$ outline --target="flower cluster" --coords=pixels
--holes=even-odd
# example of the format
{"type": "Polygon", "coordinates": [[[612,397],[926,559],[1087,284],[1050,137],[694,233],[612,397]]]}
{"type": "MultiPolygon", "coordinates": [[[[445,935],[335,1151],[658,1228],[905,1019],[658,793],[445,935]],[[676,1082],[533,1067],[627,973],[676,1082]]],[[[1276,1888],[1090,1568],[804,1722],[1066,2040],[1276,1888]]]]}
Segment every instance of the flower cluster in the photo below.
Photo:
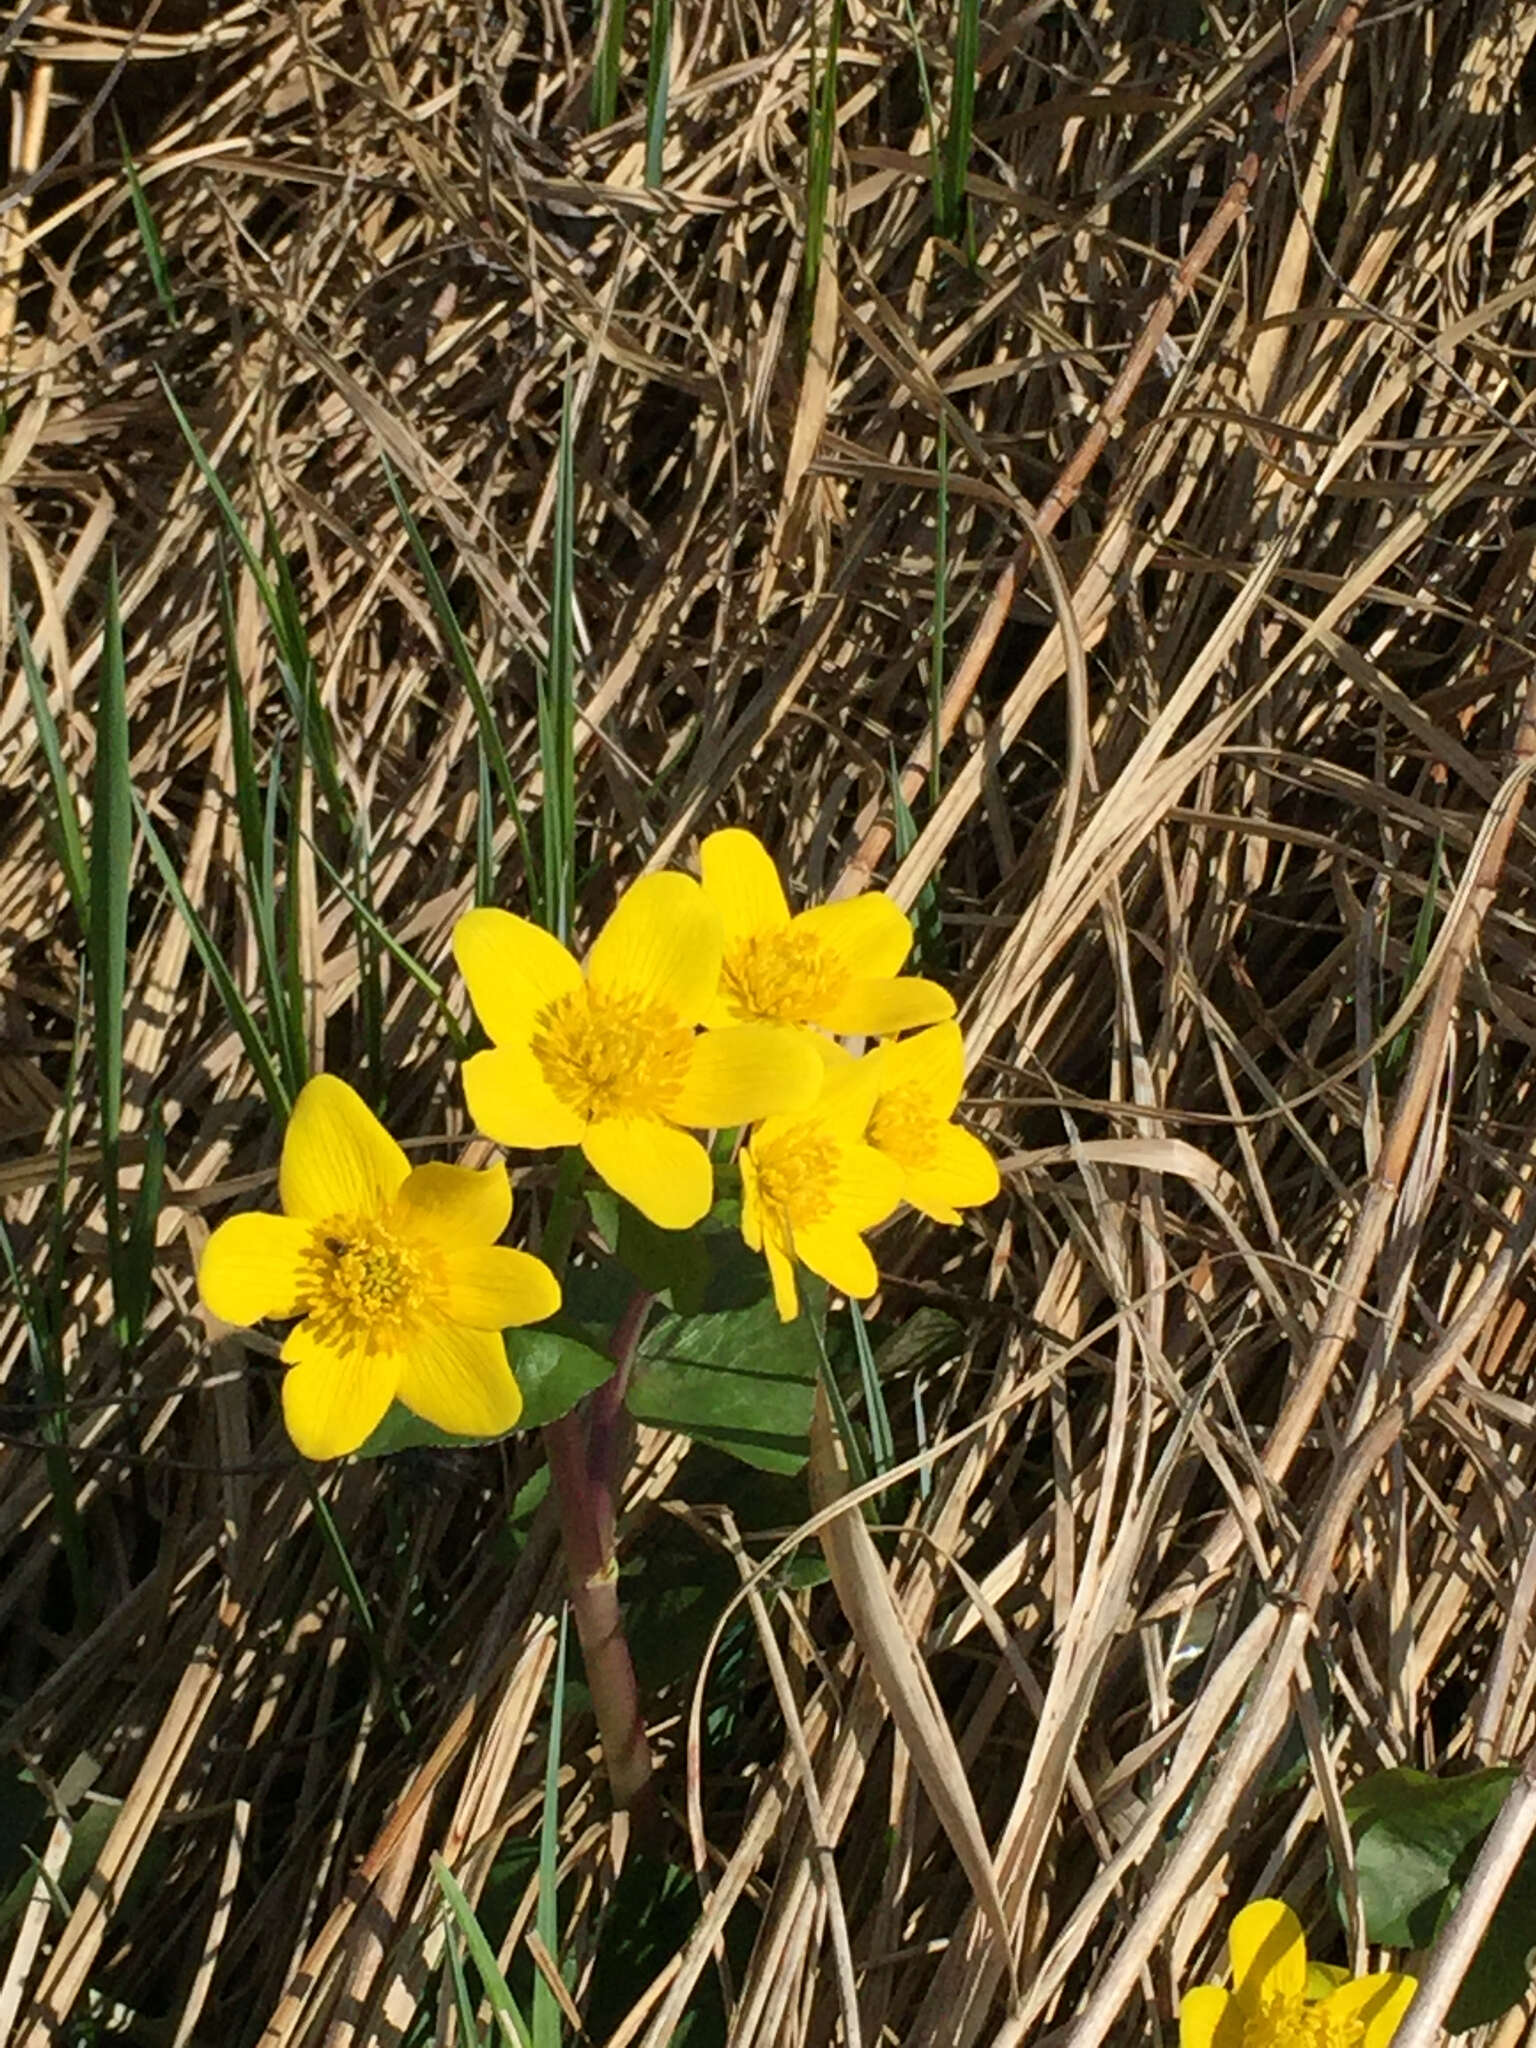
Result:
{"type": "Polygon", "coordinates": [[[1417,1986],[1413,1977],[1391,1971],[1355,1978],[1331,1966],[1308,1963],[1303,1932],[1294,1910],[1278,1899],[1255,1899],[1235,1916],[1228,1936],[1234,1981],[1233,1990],[1207,1984],[1186,1992],[1179,2009],[1180,2048],[1388,2048],[1417,1986]]]}
{"type": "MultiPolygon", "coordinates": [[[[946,1224],[998,1192],[998,1170],[984,1145],[953,1122],[964,1073],[952,997],[933,981],[899,974],[914,941],[910,921],[885,894],[872,893],[792,914],[769,855],[750,832],[726,829],[703,841],[700,880],[676,871],[642,877],[624,895],[582,962],[540,926],[500,909],[474,909],[457,923],[452,948],[490,1045],[463,1068],[468,1107],[479,1131],[511,1149],[579,1148],[594,1173],[659,1227],[685,1231],[705,1218],[715,1197],[712,1158],[696,1132],[747,1129],[740,1155],[743,1237],[765,1255],[781,1317],[798,1313],[797,1264],[852,1297],[867,1298],[878,1283],[865,1235],[903,1202],[946,1224]],[[840,1038],[876,1039],[875,1049],[855,1058],[840,1038]]],[[[395,1401],[453,1434],[497,1436],[515,1424],[521,1401],[498,1333],[557,1311],[559,1282],[538,1259],[498,1244],[512,1210],[506,1170],[410,1164],[347,1084],[324,1075],[301,1091],[285,1137],[279,1184],[283,1215],[236,1215],[212,1234],[198,1273],[206,1307],[231,1324],[298,1316],[282,1347],[284,1419],[300,1451],[319,1459],[357,1449],[395,1401]]]]}

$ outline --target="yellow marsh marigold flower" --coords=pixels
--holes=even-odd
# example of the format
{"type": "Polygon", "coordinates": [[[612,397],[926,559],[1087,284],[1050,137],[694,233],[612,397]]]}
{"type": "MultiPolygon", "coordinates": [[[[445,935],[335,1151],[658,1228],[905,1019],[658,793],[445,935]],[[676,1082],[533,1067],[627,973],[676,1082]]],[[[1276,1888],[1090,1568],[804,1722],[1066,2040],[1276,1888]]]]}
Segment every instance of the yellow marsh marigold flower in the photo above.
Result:
{"type": "Polygon", "coordinates": [[[713,1175],[705,1148],[683,1128],[730,1127],[810,1104],[821,1087],[822,1063],[807,1036],[762,1022],[699,1035],[694,1029],[714,1004],[724,942],[721,918],[696,881],[680,873],[643,876],[625,893],[581,966],[555,937],[520,917],[493,908],[470,911],[455,928],[452,944],[477,1014],[494,1044],[465,1063],[468,1104],[479,1129],[506,1145],[525,1148],[577,1145],[606,1183],[662,1228],[686,1229],[708,1213],[713,1175]]]}
{"type": "Polygon", "coordinates": [[[705,1021],[720,1024],[757,1020],[820,1028],[835,1033],[881,1036],[937,1022],[953,1015],[954,1001],[937,983],[913,977],[896,978],[914,942],[910,921],[889,897],[877,891],[792,914],[770,857],[753,833],[729,828],[705,837],[700,854],[704,889],[724,920],[725,950],[718,996],[705,1021]]]}
{"type": "Polygon", "coordinates": [[[1303,1931],[1295,1913],[1280,1900],[1260,1899],[1239,1911],[1228,1934],[1235,1985],[1232,1991],[1211,1984],[1190,1990],[1180,2003],[1180,2048],[1387,2048],[1417,1987],[1414,1978],[1391,1971],[1340,1982],[1319,1998],[1309,1999],[1308,1968],[1303,1931]]]}
{"type": "Polygon", "coordinates": [[[751,1249],[765,1252],[780,1318],[792,1321],[799,1310],[794,1267],[798,1260],[844,1294],[863,1300],[879,1285],[875,1263],[861,1235],[892,1214],[901,1197],[901,1173],[895,1162],[864,1141],[874,1099],[874,1077],[867,1061],[848,1061],[845,1066],[829,1066],[825,1092],[812,1110],[801,1115],[768,1117],[755,1129],[741,1154],[743,1238],[751,1249]]]}
{"type": "Polygon", "coordinates": [[[964,1074],[962,1041],[958,1024],[945,1022],[901,1040],[880,1045],[865,1057],[876,1081],[876,1096],[866,1132],[868,1143],[892,1159],[901,1171],[903,1197],[914,1207],[940,1223],[959,1224],[959,1208],[988,1202],[999,1192],[1000,1178],[993,1156],[978,1138],[951,1122],[960,1097],[964,1074]]]}
{"type": "Polygon", "coordinates": [[[282,1346],[284,1419],[297,1449],[312,1459],[333,1458],[358,1449],[396,1399],[418,1416],[451,1434],[494,1437],[513,1427],[523,1404],[499,1332],[548,1317],[560,1307],[560,1287],[547,1266],[529,1254],[496,1244],[511,1216],[511,1190],[502,1165],[480,1172],[444,1164],[411,1165],[352,1088],[333,1076],[317,1076],[300,1091],[285,1136],[278,1180],[284,1214],[243,1213],[226,1220],[210,1236],[197,1277],[206,1308],[226,1323],[249,1325],[265,1318],[301,1317],[282,1346]]]}

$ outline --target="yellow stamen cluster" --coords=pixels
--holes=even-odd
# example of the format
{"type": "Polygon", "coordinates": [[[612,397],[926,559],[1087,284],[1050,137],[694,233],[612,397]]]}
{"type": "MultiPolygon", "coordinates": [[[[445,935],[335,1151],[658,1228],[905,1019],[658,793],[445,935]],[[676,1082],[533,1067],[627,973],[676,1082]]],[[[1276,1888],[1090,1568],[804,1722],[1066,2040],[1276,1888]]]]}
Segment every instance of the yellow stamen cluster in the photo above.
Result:
{"type": "Polygon", "coordinates": [[[1271,1998],[1243,2024],[1244,2048],[1252,2043],[1254,2048],[1359,2048],[1365,2029],[1358,2021],[1330,2012],[1324,2005],[1309,2005],[1297,1999],[1271,1998]]]}
{"type": "Polygon", "coordinates": [[[780,1213],[793,1228],[805,1229],[823,1220],[834,1208],[840,1153],[834,1141],[813,1126],[801,1125],[756,1148],[754,1155],[762,1202],[780,1213]]]}
{"type": "Polygon", "coordinates": [[[907,1171],[925,1171],[933,1166],[938,1154],[938,1132],[941,1127],[935,1120],[930,1100],[919,1086],[896,1086],[878,1098],[869,1121],[866,1134],[868,1143],[892,1157],[907,1171]]]}
{"type": "Polygon", "coordinates": [[[442,1289],[429,1246],[415,1243],[378,1218],[337,1216],[319,1225],[301,1268],[304,1310],[330,1342],[355,1344],[368,1349],[397,1349],[422,1311],[442,1289]]]}
{"type": "Polygon", "coordinates": [[[591,1122],[630,1116],[664,1115],[674,1102],[685,1076],[694,1033],[665,1005],[626,993],[597,990],[588,985],[561,996],[538,1013],[530,1047],[553,1094],[568,1107],[591,1122]]]}
{"type": "Polygon", "coordinates": [[[836,1003],[848,983],[848,973],[829,948],[816,936],[790,925],[777,930],[750,934],[727,947],[721,977],[721,998],[729,1013],[743,1021],[757,1020],[794,1023],[836,1003]]]}

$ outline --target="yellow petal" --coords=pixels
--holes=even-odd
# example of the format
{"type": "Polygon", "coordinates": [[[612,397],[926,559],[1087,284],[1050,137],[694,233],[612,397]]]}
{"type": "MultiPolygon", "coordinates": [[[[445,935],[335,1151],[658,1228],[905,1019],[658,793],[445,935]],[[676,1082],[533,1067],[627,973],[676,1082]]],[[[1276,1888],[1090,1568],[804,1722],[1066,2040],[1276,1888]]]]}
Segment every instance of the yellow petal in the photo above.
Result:
{"type": "Polygon", "coordinates": [[[799,1311],[799,1295],[794,1258],[779,1235],[770,1230],[765,1233],[762,1247],[767,1261],[776,1306],[781,1322],[795,1321],[799,1311]]]}
{"type": "Polygon", "coordinates": [[[906,1168],[903,1174],[903,1196],[914,1208],[942,1223],[952,1225],[960,1223],[959,1209],[992,1201],[1000,1189],[1000,1173],[988,1148],[974,1135],[953,1124],[943,1124],[934,1135],[936,1154],[932,1164],[920,1169],[906,1168]]]}
{"type": "Polygon", "coordinates": [[[523,1251],[497,1245],[465,1248],[450,1254],[445,1263],[446,1287],[444,1310],[450,1320],[478,1331],[496,1331],[537,1322],[557,1312],[561,1304],[560,1285],[547,1265],[523,1251]]]}
{"type": "Polygon", "coordinates": [[[281,1355],[290,1367],[282,1383],[282,1407],[289,1435],[302,1456],[318,1460],[339,1457],[356,1450],[381,1421],[395,1395],[401,1368],[399,1356],[374,1350],[336,1348],[317,1337],[312,1320],[298,1324],[285,1341],[281,1355]]]}
{"type": "Polygon", "coordinates": [[[687,1077],[668,1111],[670,1121],[700,1128],[729,1128],[774,1114],[807,1109],[821,1091],[824,1069],[813,1035],[793,1028],[768,1024],[747,1024],[704,1033],[694,1041],[687,1077]]]}
{"type": "Polygon", "coordinates": [[[1306,2003],[1318,2003],[1342,1985],[1351,1981],[1349,1969],[1343,1965],[1325,1963],[1309,1959],[1307,1969],[1307,1979],[1305,1997],[1306,2003]]]}
{"type": "Polygon", "coordinates": [[[586,1158],[603,1180],[660,1228],[687,1229],[708,1213],[713,1193],[712,1171],[706,1149],[693,1136],[655,1118],[610,1119],[590,1126],[582,1142],[586,1158]]]}
{"type": "Polygon", "coordinates": [[[713,1001],[719,979],[724,940],[721,913],[690,876],[669,872],[642,876],[624,894],[591,949],[586,971],[592,987],[661,1004],[690,1024],[700,1020],[713,1001]]]}
{"type": "Polygon", "coordinates": [[[1385,1972],[1349,1981],[1333,1991],[1319,2004],[1319,2012],[1346,2023],[1340,2034],[1350,2039],[1349,2027],[1358,2025],[1362,2030],[1362,2048],[1387,2048],[1417,1989],[1417,1979],[1404,1973],[1385,1972]]]}
{"type": "Polygon", "coordinates": [[[353,1089],[335,1076],[321,1074],[308,1082],[298,1095],[284,1138],[278,1188],[287,1215],[319,1221],[336,1216],[376,1216],[382,1214],[410,1172],[406,1156],[353,1089]]]}
{"type": "Polygon", "coordinates": [[[1233,1921],[1229,1935],[1236,2001],[1246,2010],[1253,2009],[1266,1998],[1303,1999],[1306,1983],[1306,1957],[1303,1931],[1295,1913],[1283,1901],[1262,1898],[1241,1909],[1233,1921]]]}
{"type": "Polygon", "coordinates": [[[886,978],[896,975],[910,952],[914,937],[910,921],[890,897],[880,892],[869,892],[857,897],[821,905],[803,912],[794,920],[797,930],[812,935],[833,953],[848,975],[857,978],[886,978]]]}
{"type": "Polygon", "coordinates": [[[772,859],[756,836],[741,828],[730,828],[707,835],[700,848],[700,860],[704,890],[722,914],[726,942],[780,929],[790,922],[790,911],[772,859]]]}
{"type": "Polygon", "coordinates": [[[482,1171],[441,1163],[426,1163],[412,1170],[395,1201],[394,1214],[404,1229],[449,1251],[493,1244],[506,1228],[511,1216],[511,1191],[505,1167],[498,1163],[482,1171]]]}
{"type": "Polygon", "coordinates": [[[861,1238],[847,1226],[829,1221],[794,1231],[794,1248],[799,1259],[837,1291],[860,1300],[869,1298],[878,1288],[879,1276],[872,1254],[861,1238]]]}
{"type": "Polygon", "coordinates": [[[496,908],[470,910],[455,926],[452,942],[454,955],[467,986],[476,1015],[495,1045],[524,1042],[531,1036],[538,1013],[557,998],[581,987],[581,970],[572,955],[552,934],[520,917],[496,908]]]}
{"type": "Polygon", "coordinates": [[[862,1233],[887,1219],[898,1207],[902,1194],[902,1173],[891,1159],[867,1144],[857,1143],[847,1148],[841,1167],[836,1198],[836,1221],[862,1233]]]}
{"type": "Polygon", "coordinates": [[[545,1080],[534,1054],[526,1045],[507,1044],[475,1054],[463,1065],[462,1074],[468,1107],[477,1128],[500,1143],[524,1149],[542,1149],[579,1143],[585,1128],[584,1119],[557,1098],[545,1080]]]}
{"type": "Polygon", "coordinates": [[[1181,2000],[1179,2010],[1179,2030],[1180,2048],[1241,2048],[1243,2037],[1241,2014],[1229,1992],[1218,1986],[1209,1985],[1192,1988],[1181,2000]]]}
{"type": "Polygon", "coordinates": [[[301,1220],[253,1212],[230,1217],[210,1235],[197,1274],[198,1290],[206,1307],[224,1322],[244,1326],[266,1318],[296,1315],[301,1308],[301,1263],[313,1236],[313,1226],[301,1220]]]}
{"type": "Polygon", "coordinates": [[[953,1016],[955,1006],[952,996],[937,983],[917,977],[856,979],[846,984],[838,998],[816,1020],[829,1031],[879,1037],[936,1023],[953,1016]]]}
{"type": "MultiPolygon", "coordinates": [[[[964,1080],[964,1057],[962,1036],[958,1024],[951,1020],[915,1032],[912,1036],[880,1045],[870,1056],[877,1064],[881,1091],[898,1087],[919,1093],[938,1119],[948,1120],[959,1102],[964,1080]]],[[[915,985],[905,981],[897,985],[905,989],[915,985]]]]}
{"type": "Polygon", "coordinates": [[[427,1322],[412,1334],[401,1368],[396,1397],[415,1415],[450,1434],[494,1438],[513,1428],[521,1412],[523,1401],[498,1333],[466,1328],[445,1319],[427,1322]]]}
{"type": "Polygon", "coordinates": [[[741,1228],[743,1239],[750,1250],[758,1251],[763,1249],[764,1215],[759,1178],[750,1147],[745,1147],[740,1151],[739,1162],[741,1177],[741,1228]]]}

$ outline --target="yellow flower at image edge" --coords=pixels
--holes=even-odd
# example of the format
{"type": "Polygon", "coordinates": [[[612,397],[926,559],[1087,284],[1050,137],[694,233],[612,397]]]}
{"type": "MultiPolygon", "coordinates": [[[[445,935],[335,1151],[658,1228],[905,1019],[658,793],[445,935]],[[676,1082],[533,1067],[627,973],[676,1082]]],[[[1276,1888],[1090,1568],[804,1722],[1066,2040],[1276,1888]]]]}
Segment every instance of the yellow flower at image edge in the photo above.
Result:
{"type": "Polygon", "coordinates": [[[465,1063],[464,1078],[469,1108],[479,1129],[506,1146],[534,1149],[577,1145],[609,1186],[662,1228],[687,1229],[708,1213],[714,1184],[708,1153],[690,1129],[728,1128],[809,1105],[821,1087],[822,1063],[808,1035],[764,1022],[698,1033],[715,1000],[724,943],[722,919],[697,882],[680,873],[643,876],[626,891],[581,966],[554,936],[522,918],[498,909],[471,910],[456,926],[452,943],[477,1016],[494,1044],[465,1063]]]}
{"type": "Polygon", "coordinates": [[[361,1446],[395,1401],[449,1434],[492,1438],[514,1426],[523,1404],[499,1332],[549,1317],[560,1307],[560,1285],[540,1259],[497,1243],[511,1216],[510,1186],[502,1165],[481,1172],[438,1163],[415,1167],[347,1083],[321,1075],[302,1088],[285,1134],[278,1182],[283,1215],[244,1213],[224,1221],[210,1237],[197,1273],[201,1300],[217,1318],[242,1327],[267,1318],[301,1317],[282,1345],[284,1421],[298,1450],[314,1460],[342,1456],[361,1446]]]}
{"type": "Polygon", "coordinates": [[[979,1139],[952,1122],[965,1078],[960,1027],[949,1021],[878,1047],[864,1058],[875,1080],[876,1094],[866,1134],[869,1144],[892,1159],[902,1173],[902,1195],[912,1206],[938,1222],[952,1225],[960,1223],[959,1209],[989,1202],[1000,1190],[1000,1175],[991,1154],[979,1139]]]}
{"type": "Polygon", "coordinates": [[[889,897],[877,891],[792,914],[770,855],[752,833],[734,827],[706,836],[700,854],[704,890],[724,921],[725,950],[718,995],[705,1021],[714,1024],[767,1020],[852,1035],[883,1036],[938,1022],[954,1014],[953,998],[934,981],[898,975],[914,943],[911,922],[889,897]]]}
{"type": "Polygon", "coordinates": [[[902,1175],[896,1163],[864,1140],[874,1102],[875,1075],[868,1060],[829,1069],[825,1094],[809,1114],[767,1118],[756,1128],[740,1156],[742,1183],[742,1234],[749,1248],[765,1253],[780,1317],[787,1322],[799,1313],[795,1265],[801,1262],[839,1291],[858,1300],[875,1293],[878,1272],[862,1234],[890,1216],[901,1199],[902,1175]]]}
{"type": "Polygon", "coordinates": [[[1414,1978],[1391,1971],[1339,1982],[1319,1998],[1309,1997],[1309,1976],[1303,1931],[1295,1913],[1280,1900],[1260,1899],[1241,1909],[1228,1933],[1234,1980],[1232,1991],[1213,1985],[1194,1988],[1180,2001],[1180,2048],[1387,2048],[1417,1988],[1414,1978]]]}

